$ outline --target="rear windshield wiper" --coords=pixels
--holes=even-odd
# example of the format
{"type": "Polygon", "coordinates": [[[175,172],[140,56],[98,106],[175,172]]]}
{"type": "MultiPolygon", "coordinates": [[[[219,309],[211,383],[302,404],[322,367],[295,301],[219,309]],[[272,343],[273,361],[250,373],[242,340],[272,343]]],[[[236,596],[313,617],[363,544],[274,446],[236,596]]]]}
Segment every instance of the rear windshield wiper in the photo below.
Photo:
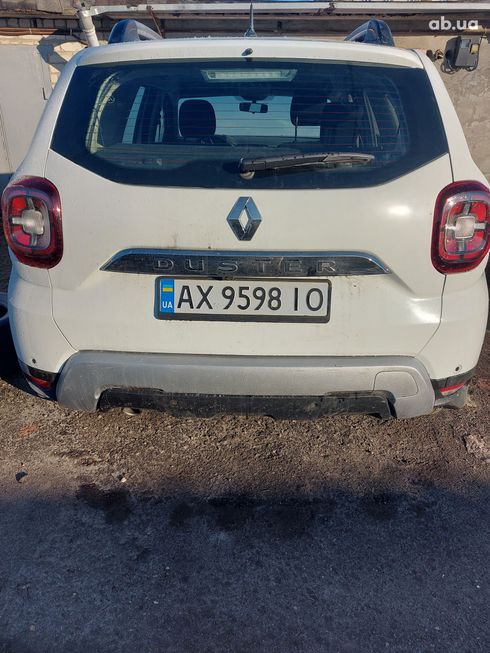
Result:
{"type": "Polygon", "coordinates": [[[296,167],[329,165],[333,166],[345,164],[360,165],[364,165],[372,161],[375,157],[371,154],[363,153],[341,152],[322,152],[316,153],[287,154],[279,156],[255,158],[241,158],[239,165],[239,174],[250,173],[263,170],[282,169],[296,167]]]}

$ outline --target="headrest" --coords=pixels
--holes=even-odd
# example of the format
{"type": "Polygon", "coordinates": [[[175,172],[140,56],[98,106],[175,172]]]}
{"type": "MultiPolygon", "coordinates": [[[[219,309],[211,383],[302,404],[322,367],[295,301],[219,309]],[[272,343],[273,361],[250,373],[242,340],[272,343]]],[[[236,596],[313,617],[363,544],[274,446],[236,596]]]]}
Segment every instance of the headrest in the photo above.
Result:
{"type": "Polygon", "coordinates": [[[320,137],[321,141],[345,147],[350,146],[359,132],[359,119],[362,115],[362,107],[354,103],[341,103],[333,102],[325,105],[321,124],[320,137]]]}
{"type": "Polygon", "coordinates": [[[323,116],[322,120],[327,120],[338,121],[343,120],[347,117],[352,115],[358,113],[360,108],[359,105],[349,102],[350,103],[337,102],[333,102],[325,105],[323,112],[323,116]]]}
{"type": "Polygon", "coordinates": [[[214,110],[210,102],[203,100],[187,100],[182,103],[179,113],[179,126],[181,135],[185,138],[201,138],[214,136],[216,128],[216,119],[214,110]]]}
{"type": "Polygon", "coordinates": [[[323,110],[326,102],[326,97],[315,96],[311,95],[305,95],[295,96],[292,98],[290,111],[291,121],[293,125],[304,126],[317,126],[321,124],[323,110]]]}

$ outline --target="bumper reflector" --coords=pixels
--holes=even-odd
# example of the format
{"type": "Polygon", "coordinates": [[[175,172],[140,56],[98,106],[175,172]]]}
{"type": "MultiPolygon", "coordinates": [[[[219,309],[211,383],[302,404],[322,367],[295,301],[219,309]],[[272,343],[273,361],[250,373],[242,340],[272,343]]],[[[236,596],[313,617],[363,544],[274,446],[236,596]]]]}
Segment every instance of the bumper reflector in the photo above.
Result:
{"type": "Polygon", "coordinates": [[[463,383],[459,383],[442,388],[439,389],[440,393],[444,396],[446,396],[455,392],[462,388],[465,384],[465,382],[461,382],[463,383]]]}

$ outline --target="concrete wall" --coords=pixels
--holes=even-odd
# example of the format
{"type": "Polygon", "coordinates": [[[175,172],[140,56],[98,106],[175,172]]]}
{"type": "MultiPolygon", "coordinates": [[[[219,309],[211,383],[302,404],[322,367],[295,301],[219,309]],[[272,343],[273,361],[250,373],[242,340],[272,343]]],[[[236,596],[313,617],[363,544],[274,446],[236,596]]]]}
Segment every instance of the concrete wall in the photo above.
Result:
{"type": "MultiPolygon", "coordinates": [[[[482,45],[479,68],[473,74],[461,71],[453,75],[441,74],[452,98],[464,128],[474,159],[490,181],[490,44],[485,41],[482,45]]],[[[51,80],[54,85],[66,61],[83,47],[79,42],[62,37],[10,36],[0,36],[0,50],[10,44],[31,44],[40,46],[39,51],[49,64],[51,80]]],[[[443,49],[447,39],[450,34],[443,36],[424,36],[396,37],[397,46],[430,50],[443,49]]]]}
{"type": "Polygon", "coordinates": [[[38,47],[41,56],[49,64],[51,80],[53,87],[56,82],[62,68],[71,57],[85,46],[74,40],[66,37],[46,36],[42,37],[36,36],[0,36],[0,57],[2,47],[10,45],[33,45],[38,47]]]}

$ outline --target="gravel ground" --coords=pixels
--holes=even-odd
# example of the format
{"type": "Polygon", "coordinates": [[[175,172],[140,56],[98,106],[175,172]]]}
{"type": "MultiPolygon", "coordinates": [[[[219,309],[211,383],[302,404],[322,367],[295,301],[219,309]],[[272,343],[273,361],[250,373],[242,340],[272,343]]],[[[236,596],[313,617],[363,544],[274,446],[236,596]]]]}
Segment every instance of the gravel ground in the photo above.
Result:
{"type": "Polygon", "coordinates": [[[368,417],[343,416],[315,421],[275,421],[269,418],[224,417],[208,419],[181,419],[148,411],[130,418],[118,410],[96,415],[71,412],[29,395],[14,363],[2,357],[0,364],[0,653],[147,653],[364,652],[471,653],[490,650],[490,416],[488,410],[490,383],[490,341],[488,337],[468,406],[459,411],[439,410],[429,417],[384,423],[368,417]]]}

